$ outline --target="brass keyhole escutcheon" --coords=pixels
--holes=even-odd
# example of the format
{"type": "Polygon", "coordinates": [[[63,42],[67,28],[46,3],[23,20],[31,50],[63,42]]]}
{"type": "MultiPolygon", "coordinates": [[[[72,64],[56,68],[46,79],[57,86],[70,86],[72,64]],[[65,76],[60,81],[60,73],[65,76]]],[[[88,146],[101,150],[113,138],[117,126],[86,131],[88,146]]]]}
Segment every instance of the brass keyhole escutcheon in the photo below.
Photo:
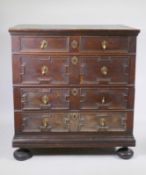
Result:
{"type": "Polygon", "coordinates": [[[42,124],[43,128],[47,128],[49,126],[49,122],[48,118],[44,118],[42,121],[42,124]]]}
{"type": "Polygon", "coordinates": [[[107,41],[103,40],[101,43],[101,46],[103,50],[106,50],[108,45],[107,41]]]}
{"type": "Polygon", "coordinates": [[[78,62],[78,57],[74,56],[71,58],[71,60],[72,64],[76,65],[78,62]]]}
{"type": "Polygon", "coordinates": [[[73,96],[76,96],[78,94],[78,90],[75,88],[73,88],[72,91],[71,91],[73,96]]]}
{"type": "Polygon", "coordinates": [[[48,67],[44,65],[44,66],[41,67],[41,74],[44,75],[48,74],[48,67]]]}
{"type": "Polygon", "coordinates": [[[43,105],[44,103],[45,105],[48,104],[49,100],[49,97],[46,95],[45,94],[42,98],[43,105]]]}
{"type": "Polygon", "coordinates": [[[78,42],[75,40],[74,39],[71,43],[71,47],[74,49],[76,49],[78,46],[78,42]]]}
{"type": "Polygon", "coordinates": [[[41,49],[46,49],[48,46],[48,42],[46,40],[42,40],[44,41],[41,41],[40,46],[41,49]]]}
{"type": "Polygon", "coordinates": [[[108,73],[108,68],[106,66],[102,66],[100,70],[102,71],[100,72],[104,75],[107,75],[108,73]]]}
{"type": "Polygon", "coordinates": [[[74,120],[76,120],[78,115],[75,113],[73,113],[72,116],[74,120]]]}
{"type": "Polygon", "coordinates": [[[106,119],[105,118],[101,118],[100,121],[100,125],[101,127],[105,127],[106,125],[106,119]]]}

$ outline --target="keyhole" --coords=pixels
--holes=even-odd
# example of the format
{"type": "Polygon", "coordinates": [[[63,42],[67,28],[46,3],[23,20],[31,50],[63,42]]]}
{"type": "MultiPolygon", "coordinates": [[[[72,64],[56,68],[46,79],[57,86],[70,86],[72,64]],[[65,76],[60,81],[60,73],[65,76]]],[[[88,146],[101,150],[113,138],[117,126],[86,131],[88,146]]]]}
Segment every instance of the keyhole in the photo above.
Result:
{"type": "Polygon", "coordinates": [[[74,120],[77,119],[77,114],[74,114],[72,115],[74,120]]]}

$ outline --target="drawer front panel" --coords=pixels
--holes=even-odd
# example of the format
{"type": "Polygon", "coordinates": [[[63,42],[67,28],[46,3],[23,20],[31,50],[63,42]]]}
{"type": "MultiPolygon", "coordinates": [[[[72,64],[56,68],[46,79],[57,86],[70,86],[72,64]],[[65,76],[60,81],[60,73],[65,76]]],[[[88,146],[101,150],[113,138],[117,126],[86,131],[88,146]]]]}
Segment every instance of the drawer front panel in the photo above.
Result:
{"type": "Polygon", "coordinates": [[[103,57],[85,56],[71,56],[73,57],[67,56],[14,56],[13,63],[13,67],[14,73],[13,75],[14,79],[14,83],[30,84],[34,84],[63,85],[73,84],[84,85],[115,85],[113,84],[123,85],[134,82],[133,78],[130,78],[130,73],[132,70],[131,66],[134,58],[127,57],[101,56],[103,57]]]}
{"type": "Polygon", "coordinates": [[[64,112],[66,113],[23,113],[20,116],[16,115],[21,121],[19,124],[21,123],[21,126],[18,126],[21,131],[21,132],[28,133],[52,132],[100,132],[126,132],[128,128],[127,122],[128,120],[128,114],[124,112],[89,112],[77,113],[79,112],[70,113],[64,112]]]}
{"type": "Polygon", "coordinates": [[[29,88],[22,88],[20,94],[21,92],[21,106],[23,110],[33,110],[58,109],[69,109],[69,99],[68,101],[69,93],[70,93],[69,89],[65,88],[29,88]]]}
{"type": "MultiPolygon", "coordinates": [[[[80,92],[80,109],[107,109],[105,110],[124,109],[122,110],[126,109],[134,107],[133,106],[128,104],[128,97],[129,93],[132,93],[127,89],[117,89],[99,88],[94,89],[92,88],[82,88],[80,92]]],[[[133,92],[132,95],[133,97],[133,92]]]]}
{"type": "Polygon", "coordinates": [[[88,57],[81,57],[80,60],[80,84],[87,84],[85,85],[92,84],[109,84],[107,85],[119,84],[123,85],[124,84],[128,84],[129,78],[130,73],[129,75],[130,69],[129,71],[130,58],[126,57],[112,57],[108,56],[102,57],[90,57],[86,56],[88,57]]]}
{"type": "Polygon", "coordinates": [[[65,109],[69,110],[69,109],[73,110],[80,109],[82,110],[87,109],[110,110],[119,109],[123,110],[128,109],[132,109],[133,107],[133,102],[134,90],[133,88],[127,89],[129,88],[118,88],[120,89],[112,88],[21,88],[15,87],[14,90],[14,101],[15,109],[30,110],[50,110],[48,109],[57,110],[61,110],[65,109]]]}
{"type": "Polygon", "coordinates": [[[60,85],[60,84],[64,85],[69,83],[69,58],[64,56],[65,57],[59,57],[41,56],[15,56],[13,61],[14,79],[14,83],[31,84],[47,84],[60,85]]]}
{"type": "Polygon", "coordinates": [[[58,36],[42,37],[34,36],[36,37],[31,37],[27,36],[29,37],[21,37],[21,49],[22,51],[37,52],[35,51],[42,52],[68,52],[69,50],[69,39],[68,37],[58,36]]]}
{"type": "Polygon", "coordinates": [[[82,37],[81,38],[80,47],[80,51],[88,52],[91,51],[91,52],[96,51],[115,51],[128,52],[128,37],[118,37],[110,36],[112,37],[106,36],[108,37],[104,36],[84,36],[82,37]]]}

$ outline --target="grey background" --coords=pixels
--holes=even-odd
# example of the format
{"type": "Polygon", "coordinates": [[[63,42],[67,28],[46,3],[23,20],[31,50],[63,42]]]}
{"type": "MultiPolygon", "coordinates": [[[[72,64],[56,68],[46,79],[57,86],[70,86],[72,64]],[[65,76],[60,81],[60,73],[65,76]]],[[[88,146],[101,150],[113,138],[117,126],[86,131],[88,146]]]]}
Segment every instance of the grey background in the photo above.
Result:
{"type": "Polygon", "coordinates": [[[55,175],[58,174],[74,174],[79,175],[83,174],[85,175],[110,174],[114,175],[127,174],[132,174],[134,175],[146,173],[146,168],[145,164],[146,158],[146,113],[145,109],[146,89],[146,28],[145,20],[146,14],[146,0],[0,0],[0,174],[6,174],[14,173],[15,175],[22,174],[43,174],[48,172],[55,175]],[[134,132],[137,141],[137,145],[134,149],[136,155],[129,161],[122,160],[115,156],[95,156],[97,155],[90,156],[86,155],[80,156],[64,156],[66,155],[58,156],[36,156],[29,160],[24,162],[18,162],[13,159],[13,153],[14,149],[11,147],[11,143],[14,131],[13,126],[13,111],[12,88],[11,47],[10,36],[8,32],[8,28],[16,24],[25,24],[30,24],[124,24],[141,29],[141,32],[138,38],[137,49],[136,93],[135,102],[135,109],[134,132]]]}

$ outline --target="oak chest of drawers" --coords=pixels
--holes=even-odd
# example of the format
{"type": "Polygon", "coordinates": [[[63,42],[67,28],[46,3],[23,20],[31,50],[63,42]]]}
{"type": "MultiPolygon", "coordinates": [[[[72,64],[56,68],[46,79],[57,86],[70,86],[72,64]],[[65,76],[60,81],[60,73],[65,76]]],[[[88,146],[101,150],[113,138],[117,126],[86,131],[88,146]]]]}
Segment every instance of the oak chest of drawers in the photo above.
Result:
{"type": "Polygon", "coordinates": [[[122,147],[117,151],[119,156],[126,159],[130,158],[133,154],[132,150],[128,149],[128,146],[135,146],[135,141],[133,134],[134,91],[135,66],[136,52],[136,40],[139,30],[124,26],[33,26],[22,25],[10,28],[9,32],[11,33],[12,41],[13,82],[15,134],[13,141],[13,146],[22,148],[14,153],[15,158],[19,160],[24,160],[31,156],[30,148],[87,148],[91,149],[97,147],[122,147]]]}

